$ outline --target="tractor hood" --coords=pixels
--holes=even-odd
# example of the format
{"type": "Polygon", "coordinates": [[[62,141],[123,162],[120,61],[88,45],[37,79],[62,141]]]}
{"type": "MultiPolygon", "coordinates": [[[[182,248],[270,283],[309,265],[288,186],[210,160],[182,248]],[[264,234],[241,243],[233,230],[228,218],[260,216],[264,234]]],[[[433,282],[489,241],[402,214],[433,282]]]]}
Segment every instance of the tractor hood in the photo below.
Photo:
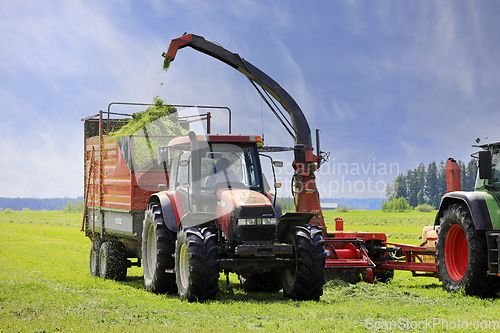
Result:
{"type": "Polygon", "coordinates": [[[218,205],[223,207],[230,211],[235,208],[241,207],[254,206],[272,206],[271,201],[264,195],[258,192],[247,189],[218,189],[217,192],[218,201],[218,205]]]}
{"type": "Polygon", "coordinates": [[[217,198],[216,215],[223,232],[228,240],[237,241],[251,241],[260,240],[271,241],[275,239],[276,227],[275,220],[275,213],[271,201],[264,195],[256,191],[245,189],[219,189],[217,192],[217,198]],[[251,220],[253,225],[243,226],[237,225],[242,221],[251,220]]]}

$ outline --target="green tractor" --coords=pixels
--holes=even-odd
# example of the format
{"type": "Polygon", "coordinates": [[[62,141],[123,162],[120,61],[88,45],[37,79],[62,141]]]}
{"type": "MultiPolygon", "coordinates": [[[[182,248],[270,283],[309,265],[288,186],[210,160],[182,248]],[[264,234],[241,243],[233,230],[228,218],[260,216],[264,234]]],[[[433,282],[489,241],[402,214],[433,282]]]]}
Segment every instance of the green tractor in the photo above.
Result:
{"type": "Polygon", "coordinates": [[[461,192],[460,181],[460,171],[456,162],[452,159],[447,160],[447,184],[448,192],[443,197],[435,221],[435,225],[438,229],[438,236],[436,248],[437,269],[444,288],[450,292],[462,290],[465,294],[483,297],[494,297],[500,289],[499,253],[500,243],[500,142],[475,145],[483,150],[472,155],[478,159],[478,172],[474,192],[461,192]]]}

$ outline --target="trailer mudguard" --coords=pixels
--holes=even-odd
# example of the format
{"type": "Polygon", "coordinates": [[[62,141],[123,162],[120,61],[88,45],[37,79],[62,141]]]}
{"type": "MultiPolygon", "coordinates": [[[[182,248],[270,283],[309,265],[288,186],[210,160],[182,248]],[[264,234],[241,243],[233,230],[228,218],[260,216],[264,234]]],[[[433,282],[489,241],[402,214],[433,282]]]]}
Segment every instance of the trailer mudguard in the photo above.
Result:
{"type": "Polygon", "coordinates": [[[163,192],[159,192],[154,194],[150,198],[150,202],[159,202],[161,206],[163,217],[164,223],[169,230],[176,233],[178,228],[178,224],[175,215],[171,202],[168,196],[163,192]]]}
{"type": "Polygon", "coordinates": [[[465,204],[469,210],[476,230],[493,230],[492,222],[490,216],[486,200],[484,194],[487,192],[481,192],[479,191],[471,192],[456,191],[445,194],[441,202],[440,207],[435,219],[435,225],[440,225],[440,219],[443,215],[445,210],[451,205],[456,204],[465,204]]]}
{"type": "Polygon", "coordinates": [[[285,238],[286,234],[290,228],[291,225],[308,224],[310,220],[314,215],[313,213],[292,213],[290,212],[283,215],[278,219],[277,224],[277,238],[279,242],[283,242],[285,238]]]}

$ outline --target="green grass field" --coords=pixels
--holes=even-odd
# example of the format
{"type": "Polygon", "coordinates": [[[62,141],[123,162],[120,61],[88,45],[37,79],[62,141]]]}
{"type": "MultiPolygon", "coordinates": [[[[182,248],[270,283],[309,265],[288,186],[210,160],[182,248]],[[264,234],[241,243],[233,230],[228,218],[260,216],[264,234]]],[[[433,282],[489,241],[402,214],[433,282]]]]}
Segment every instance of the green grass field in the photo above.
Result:
{"type": "MultiPolygon", "coordinates": [[[[395,279],[389,284],[374,284],[360,283],[352,285],[338,280],[328,281],[320,302],[297,302],[283,299],[281,292],[273,294],[255,293],[247,294],[240,288],[235,275],[230,275],[229,286],[222,275],[219,282],[221,288],[216,301],[199,304],[180,301],[176,296],[155,295],[147,292],[142,283],[142,268],[130,268],[126,282],[116,282],[90,277],[88,271],[89,242],[80,231],[81,215],[56,212],[0,212],[0,257],[2,261],[0,272],[0,332],[152,332],[156,331],[175,332],[238,332],[255,331],[312,332],[417,331],[427,330],[476,331],[491,328],[499,330],[497,318],[500,301],[446,293],[436,278],[412,278],[409,272],[396,272],[395,279]]],[[[383,213],[379,211],[356,211],[338,213],[326,211],[326,220],[331,224],[336,216],[344,218],[346,230],[386,232],[391,241],[418,244],[423,226],[433,224],[434,213],[383,213]]]]}

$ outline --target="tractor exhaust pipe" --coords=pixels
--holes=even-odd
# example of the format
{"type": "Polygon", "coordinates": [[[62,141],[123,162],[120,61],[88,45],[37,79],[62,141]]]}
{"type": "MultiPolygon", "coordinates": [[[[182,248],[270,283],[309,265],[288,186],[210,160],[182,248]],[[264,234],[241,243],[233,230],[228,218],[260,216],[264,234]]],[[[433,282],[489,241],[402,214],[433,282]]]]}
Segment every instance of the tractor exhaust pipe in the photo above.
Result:
{"type": "Polygon", "coordinates": [[[447,189],[447,193],[457,191],[461,191],[461,187],[460,168],[457,163],[453,158],[448,158],[446,166],[446,177],[447,189]]]}

